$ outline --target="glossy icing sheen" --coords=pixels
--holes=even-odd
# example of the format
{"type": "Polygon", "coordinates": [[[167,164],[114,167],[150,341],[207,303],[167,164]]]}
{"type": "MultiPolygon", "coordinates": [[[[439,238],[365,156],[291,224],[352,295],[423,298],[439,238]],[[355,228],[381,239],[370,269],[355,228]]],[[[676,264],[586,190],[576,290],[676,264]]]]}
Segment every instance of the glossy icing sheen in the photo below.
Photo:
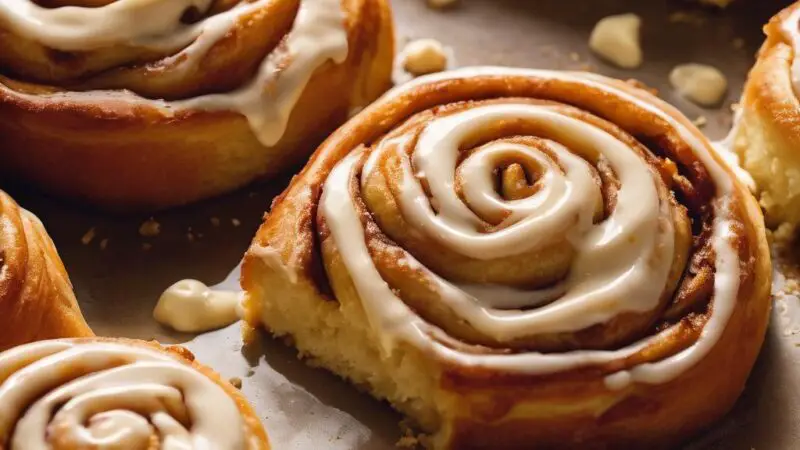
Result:
{"type": "Polygon", "coordinates": [[[241,310],[242,292],[237,292],[212,289],[200,281],[187,279],[178,282],[169,287],[161,296],[153,313],[154,318],[160,323],[182,332],[203,332],[226,326],[238,321],[241,316],[241,310]]]}
{"type": "Polygon", "coordinates": [[[144,347],[111,343],[74,343],[67,341],[47,341],[15,348],[0,355],[0,447],[12,450],[45,450],[55,448],[147,448],[155,436],[163,449],[245,449],[247,441],[243,419],[235,403],[220,386],[199,372],[163,353],[144,347]]]}
{"type": "MultiPolygon", "coordinates": [[[[673,226],[667,203],[669,193],[661,191],[652,169],[625,144],[598,127],[562,114],[551,106],[522,103],[478,106],[427,122],[409,158],[402,149],[404,173],[399,183],[398,204],[405,218],[421,232],[453,251],[475,259],[490,260],[541,248],[552,231],[566,230],[577,253],[568,278],[556,289],[525,293],[490,286],[460,287],[423,268],[446,304],[462,319],[481,332],[505,342],[524,335],[579,331],[629,312],[649,311],[656,307],[668,276],[674,250],[673,226]],[[456,192],[454,176],[461,146],[490,122],[510,119],[535,121],[543,131],[545,141],[565,170],[553,170],[537,148],[505,143],[490,144],[459,163],[466,206],[456,192]],[[499,160],[510,155],[539,161],[546,173],[538,180],[543,187],[528,199],[504,200],[495,191],[493,174],[499,160]],[[595,156],[579,152],[594,151],[607,159],[620,181],[616,207],[606,220],[593,225],[591,213],[602,199],[586,162],[595,156]],[[510,211],[502,226],[490,233],[479,230],[480,215],[510,211]],[[424,180],[430,194],[421,187],[424,180]]],[[[428,337],[434,330],[402,301],[380,275],[367,249],[364,230],[350,189],[353,176],[365,183],[380,153],[411,145],[410,136],[400,136],[376,146],[359,173],[360,152],[353,152],[335,166],[325,183],[319,207],[344,263],[350,273],[372,327],[377,330],[387,355],[403,340],[461,364],[534,374],[552,373],[626,358],[656,341],[657,335],[614,351],[574,351],[558,354],[525,353],[513,354],[468,354],[447,347],[428,337]]],[[[713,156],[714,150],[689,127],[658,107],[595,75],[502,68],[472,68],[421,78],[386,95],[395,97],[429,82],[478,76],[526,76],[575,82],[601,89],[624,102],[633,102],[669,123],[692,149],[717,186],[716,211],[711,242],[716,253],[713,310],[697,342],[673,356],[607,376],[606,383],[610,388],[622,388],[633,382],[656,384],[670,381],[700,361],[719,340],[733,312],[739,288],[739,260],[731,241],[731,219],[725,206],[734,187],[729,171],[713,156]]],[[[405,262],[413,267],[423,267],[408,253],[405,262]]]]}
{"type": "MultiPolygon", "coordinates": [[[[213,4],[212,0],[119,0],[98,8],[64,7],[51,9],[40,7],[30,0],[0,1],[0,21],[14,32],[52,48],[65,51],[84,51],[113,46],[131,45],[178,52],[173,58],[183,70],[189,70],[247,14],[278,0],[243,1],[229,11],[211,16],[193,25],[182,24],[181,17],[190,6],[204,12],[213,4]]],[[[275,145],[284,134],[291,112],[315,70],[329,60],[340,63],[347,59],[348,43],[340,0],[302,0],[292,29],[279,47],[263,61],[256,76],[248,83],[231,92],[205,95],[178,101],[149,100],[128,92],[98,91],[67,93],[71,101],[96,103],[104,98],[151,104],[167,112],[184,110],[235,111],[246,117],[259,141],[266,146],[275,145]]],[[[64,97],[63,93],[35,97],[39,99],[64,97]]]]}

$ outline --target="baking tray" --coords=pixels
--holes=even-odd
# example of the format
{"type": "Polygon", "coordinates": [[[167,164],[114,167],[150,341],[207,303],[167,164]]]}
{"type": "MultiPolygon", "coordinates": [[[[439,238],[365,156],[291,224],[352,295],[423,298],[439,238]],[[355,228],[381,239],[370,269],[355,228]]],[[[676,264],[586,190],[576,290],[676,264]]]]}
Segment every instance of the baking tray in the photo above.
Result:
{"type": "MultiPolygon", "coordinates": [[[[85,316],[98,334],[158,340],[169,343],[185,343],[200,359],[228,377],[242,378],[243,390],[267,426],[275,449],[392,449],[399,438],[400,415],[326,372],[306,367],[293,350],[263,335],[257,344],[243,349],[238,325],[199,336],[173,333],[155,323],[150,314],[161,292],[176,280],[192,278],[237,289],[237,266],[273,197],[285,187],[288,177],[197,205],[157,214],[162,230],[158,237],[142,238],[137,229],[147,216],[111,216],[42,195],[25,188],[3,185],[24,206],[40,216],[50,231],[68,268],[85,316]],[[85,245],[81,238],[92,228],[95,238],[85,245]]],[[[685,3],[650,0],[462,0],[460,6],[440,13],[426,8],[424,0],[394,0],[399,42],[418,37],[435,37],[451,48],[457,66],[488,64],[564,69],[589,69],[620,78],[636,78],[653,87],[692,118],[705,117],[704,131],[712,138],[722,137],[731,124],[730,104],[735,102],[762,37],[760,28],[786,1],[745,0],[724,13],[690,11],[685,3]],[[644,18],[643,37],[645,64],[637,71],[616,70],[589,55],[586,43],[593,24],[605,15],[634,11],[644,18]],[[672,66],[686,61],[714,64],[728,75],[731,88],[723,108],[703,110],[674,95],[665,81],[672,66]]],[[[797,297],[778,292],[774,315],[766,343],[744,394],[732,414],[691,445],[689,449],[776,450],[800,448],[800,347],[800,309],[797,297]]],[[[793,272],[797,264],[786,262],[782,273],[793,272]]],[[[778,273],[776,293],[785,277],[778,273]]]]}

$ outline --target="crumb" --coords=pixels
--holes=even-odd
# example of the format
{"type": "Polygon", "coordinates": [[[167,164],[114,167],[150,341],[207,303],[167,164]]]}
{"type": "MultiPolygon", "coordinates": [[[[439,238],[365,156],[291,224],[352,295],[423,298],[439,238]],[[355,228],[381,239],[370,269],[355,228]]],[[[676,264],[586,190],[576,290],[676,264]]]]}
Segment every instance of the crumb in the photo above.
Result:
{"type": "Polygon", "coordinates": [[[704,127],[707,123],[707,119],[705,116],[702,115],[693,120],[694,125],[700,128],[704,127]]]}
{"type": "Polygon", "coordinates": [[[187,240],[190,242],[194,242],[195,241],[195,237],[193,233],[190,231],[186,233],[187,240]]]}
{"type": "Polygon", "coordinates": [[[240,220],[236,218],[232,218],[231,221],[231,222],[234,227],[238,227],[241,225],[241,221],[240,220]]]}
{"type": "Polygon", "coordinates": [[[154,219],[155,218],[151,218],[146,221],[142,223],[139,229],[139,234],[144,237],[154,237],[159,235],[161,231],[161,224],[154,219]]]}
{"type": "Polygon", "coordinates": [[[668,20],[672,23],[679,23],[686,24],[694,26],[700,26],[704,25],[706,21],[706,17],[702,15],[697,12],[689,11],[685,11],[677,11],[670,14],[668,20]]]}
{"type": "Polygon", "coordinates": [[[745,40],[742,38],[736,38],[732,40],[732,44],[733,48],[739,50],[745,47],[745,40]]]}
{"type": "Polygon", "coordinates": [[[151,250],[153,246],[149,243],[143,243],[142,246],[142,250],[147,251],[151,250]]]}
{"type": "Polygon", "coordinates": [[[110,239],[106,238],[101,240],[99,246],[101,250],[105,250],[107,248],[109,240],[110,239]]]}
{"type": "Polygon", "coordinates": [[[721,103],[728,89],[728,81],[725,75],[718,69],[710,65],[693,63],[679,65],[674,68],[669,75],[669,80],[674,89],[681,95],[691,101],[699,105],[707,107],[718,105],[721,103]]]}
{"type": "Polygon", "coordinates": [[[643,56],[640,41],[641,18],[635,14],[629,13],[605,17],[596,23],[589,40],[589,47],[598,55],[616,66],[627,69],[636,69],[643,63],[643,56]]]}
{"type": "Polygon", "coordinates": [[[738,111],[740,107],[740,104],[736,102],[730,105],[730,109],[732,113],[736,114],[738,111]]]}
{"type": "Polygon", "coordinates": [[[210,220],[212,226],[216,227],[220,226],[220,219],[217,217],[211,217],[210,220]]]}
{"type": "Polygon", "coordinates": [[[82,236],[81,241],[83,245],[87,245],[90,244],[95,237],[96,233],[96,228],[92,227],[82,236]]]}
{"type": "Polygon", "coordinates": [[[447,67],[447,55],[444,47],[439,41],[432,39],[420,39],[408,43],[403,51],[403,59],[402,64],[404,69],[412,75],[417,76],[444,71],[447,67]]]}
{"type": "Polygon", "coordinates": [[[198,239],[202,239],[204,236],[204,234],[202,233],[197,233],[196,236],[198,239]]]}
{"type": "Polygon", "coordinates": [[[574,62],[576,62],[580,61],[580,55],[576,52],[571,52],[569,55],[570,59],[574,62]]]}
{"type": "Polygon", "coordinates": [[[442,9],[451,7],[458,3],[458,0],[427,0],[427,5],[434,9],[442,9]]]}
{"type": "Polygon", "coordinates": [[[251,377],[255,374],[255,370],[251,367],[249,367],[247,372],[246,377],[251,377]]]}
{"type": "Polygon", "coordinates": [[[237,389],[241,389],[242,387],[242,382],[241,378],[237,377],[234,377],[229,379],[230,384],[237,389]]]}

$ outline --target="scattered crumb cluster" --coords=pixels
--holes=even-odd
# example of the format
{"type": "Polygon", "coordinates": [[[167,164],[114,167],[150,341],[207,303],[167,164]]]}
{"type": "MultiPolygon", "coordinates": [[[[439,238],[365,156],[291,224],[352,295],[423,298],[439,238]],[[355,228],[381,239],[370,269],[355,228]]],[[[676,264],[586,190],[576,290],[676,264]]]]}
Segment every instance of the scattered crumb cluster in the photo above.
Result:
{"type": "MultiPolygon", "coordinates": [[[[410,76],[415,77],[443,71],[447,69],[450,61],[449,53],[445,46],[439,41],[435,39],[424,38],[426,39],[417,39],[407,42],[404,48],[397,56],[397,65],[410,76]]],[[[426,0],[427,7],[437,10],[442,10],[456,6],[460,0],[426,0]]]]}
{"type": "MultiPolygon", "coordinates": [[[[162,232],[162,224],[152,217],[139,224],[138,231],[139,236],[147,239],[158,237],[162,232]]],[[[81,243],[88,246],[97,240],[98,234],[97,227],[91,227],[80,238],[81,243]]],[[[192,227],[188,227],[185,235],[188,242],[193,242],[204,237],[203,233],[194,231],[192,227]]],[[[219,217],[213,216],[208,219],[212,227],[217,228],[223,226],[223,222],[219,217]]],[[[107,250],[110,240],[110,238],[103,238],[99,240],[99,246],[100,250],[107,250]]],[[[153,242],[143,242],[141,245],[142,250],[147,251],[153,249],[153,242]]],[[[230,218],[230,224],[234,227],[239,227],[243,223],[237,218],[230,218]]]]}
{"type": "MultiPolygon", "coordinates": [[[[629,13],[605,17],[598,21],[589,37],[589,47],[598,56],[619,68],[628,69],[635,69],[641,66],[644,61],[641,39],[642,20],[637,14],[629,13]]],[[[728,87],[728,81],[725,75],[715,67],[706,64],[688,63],[676,66],[669,75],[670,82],[677,93],[690,101],[704,107],[716,107],[724,100],[728,87]]],[[[706,17],[696,12],[686,11],[677,11],[668,16],[671,23],[684,23],[701,27],[705,22],[706,17]]],[[[738,38],[731,43],[736,50],[744,47],[744,39],[738,38]]],[[[705,118],[697,118],[698,126],[705,126],[705,118]]]]}
{"type": "Polygon", "coordinates": [[[446,51],[443,45],[438,41],[434,39],[418,39],[408,43],[403,51],[403,67],[408,73],[417,76],[444,71],[447,68],[448,60],[446,51]]]}
{"type": "Polygon", "coordinates": [[[141,224],[139,228],[139,234],[144,237],[154,237],[159,235],[161,231],[161,225],[154,218],[150,218],[141,224]]]}
{"type": "Polygon", "coordinates": [[[701,106],[711,107],[719,105],[723,100],[728,88],[728,82],[726,76],[720,71],[714,67],[709,65],[693,63],[678,65],[672,70],[669,76],[669,80],[673,87],[680,95],[701,106]]]}

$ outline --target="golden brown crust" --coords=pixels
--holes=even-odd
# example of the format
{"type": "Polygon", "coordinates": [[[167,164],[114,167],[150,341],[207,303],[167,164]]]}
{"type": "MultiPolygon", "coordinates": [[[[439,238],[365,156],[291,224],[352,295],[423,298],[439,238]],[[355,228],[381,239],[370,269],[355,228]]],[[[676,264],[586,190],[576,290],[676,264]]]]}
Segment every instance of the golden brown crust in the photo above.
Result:
{"type": "MultiPolygon", "coordinates": [[[[16,68],[0,59],[0,103],[0,160],[5,176],[15,176],[60,195],[76,198],[115,210],[156,209],[183,204],[229,191],[260,178],[270,177],[299,162],[331,131],[346,119],[351,108],[366,105],[390,85],[394,40],[390,6],[386,0],[344,0],[349,49],[347,60],[340,64],[328,62],[315,71],[292,113],[288,128],[277,145],[267,148],[255,138],[245,118],[237,113],[193,111],[169,114],[150,103],[138,101],[132,94],[120,91],[117,97],[87,102],[74,101],[68,90],[94,88],[117,89],[124,87],[148,98],[186,98],[197,94],[229,90],[252,76],[254,65],[282,36],[276,34],[291,26],[298,4],[297,0],[270,1],[268,11],[261,11],[218,43],[202,64],[202,73],[192,73],[188,79],[176,76],[157,62],[108,72],[77,84],[69,73],[37,82],[16,73],[32,76],[33,68],[16,68]],[[45,98],[38,94],[66,91],[67,95],[45,98]],[[277,39],[266,38],[260,29],[277,39]]],[[[57,76],[56,68],[72,68],[74,61],[65,62],[46,50],[23,53],[47,69],[41,76],[57,76]]],[[[109,55],[81,55],[81,60],[104,62],[106,57],[115,58],[120,54],[108,51],[109,55]]],[[[0,46],[6,59],[14,46],[0,46]]],[[[8,41],[25,48],[23,41],[11,36],[8,41]]],[[[81,65],[83,78],[92,71],[81,65]]],[[[4,37],[0,27],[0,43],[4,37]]]]}
{"type": "MultiPolygon", "coordinates": [[[[725,206],[716,205],[714,180],[683,137],[668,122],[636,104],[605,93],[603,89],[543,76],[483,75],[428,82],[381,99],[332,135],[274,204],[244,260],[242,284],[246,292],[246,321],[255,326],[260,324],[277,335],[286,335],[317,364],[321,364],[388,400],[435,435],[430,445],[438,449],[520,448],[595,448],[671,448],[726,414],[740,394],[763,341],[770,309],[771,262],[760,209],[748,190],[710,149],[710,157],[722,166],[734,189],[725,206]],[[584,119],[611,125],[605,127],[650,160],[679,204],[676,209],[685,208],[693,223],[691,252],[679,263],[689,268],[678,270],[680,282],[665,307],[659,308],[645,335],[656,335],[655,341],[628,357],[549,375],[535,375],[462,364],[413,345],[402,345],[398,359],[377,357],[379,336],[368,325],[352,280],[361,275],[348,273],[317,209],[324,183],[335,165],[352,152],[373,147],[426,115],[446,114],[448,108],[472,108],[488,102],[523,101],[518,98],[562,103],[586,112],[584,119]],[[734,310],[719,340],[700,362],[670,381],[657,384],[635,383],[620,390],[609,389],[605,376],[674,355],[697,342],[716,307],[711,292],[715,280],[714,253],[708,237],[717,212],[724,211],[733,218],[730,233],[740,261],[739,289],[734,310]],[[369,349],[359,352],[315,339],[314,334],[328,333],[343,340],[349,335],[369,349]],[[327,326],[339,327],[334,331],[318,329],[327,326]]],[[[391,162],[381,161],[378,177],[350,187],[360,211],[370,255],[381,276],[415,312],[436,325],[431,333],[448,334],[442,342],[463,353],[507,353],[503,346],[456,331],[461,324],[436,310],[435,300],[413,301],[426,282],[407,277],[415,269],[399,269],[396,256],[411,247],[417,261],[426,258],[410,223],[403,225],[384,189],[394,185],[391,162]]],[[[590,78],[593,82],[606,83],[664,111],[709,147],[703,135],[674,108],[631,86],[601,78],[590,78]]],[[[592,348],[592,339],[609,339],[599,349],[630,345],[643,335],[634,333],[618,341],[598,333],[559,348],[592,348]]],[[[522,344],[522,350],[554,349],[530,342],[522,344]]]]}
{"type": "Polygon", "coordinates": [[[67,273],[52,241],[37,218],[17,205],[8,195],[0,190],[0,323],[2,327],[0,334],[0,351],[22,344],[46,339],[94,336],[84,320],[74,295],[67,273]]]}
{"type": "Polygon", "coordinates": [[[741,158],[743,167],[752,175],[758,186],[761,203],[764,208],[767,221],[770,226],[777,226],[783,223],[800,224],[800,191],[795,184],[800,176],[800,155],[796,150],[800,144],[800,103],[793,85],[791,68],[795,57],[792,41],[782,32],[782,27],[792,14],[800,8],[799,2],[778,13],[764,28],[767,38],[759,52],[757,62],[749,74],[741,104],[742,111],[734,147],[741,158]]]}

